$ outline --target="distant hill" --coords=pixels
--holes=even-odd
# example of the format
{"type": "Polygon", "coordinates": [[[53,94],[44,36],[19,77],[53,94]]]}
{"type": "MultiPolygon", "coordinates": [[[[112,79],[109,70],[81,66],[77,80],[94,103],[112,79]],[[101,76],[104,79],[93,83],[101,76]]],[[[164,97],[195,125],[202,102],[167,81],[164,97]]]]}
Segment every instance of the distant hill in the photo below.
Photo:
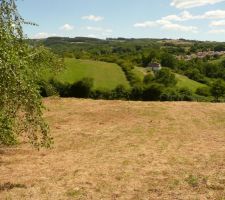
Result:
{"type": "MultiPolygon", "coordinates": [[[[225,42],[199,41],[180,39],[175,40],[166,38],[162,39],[148,38],[111,38],[103,39],[84,37],[77,37],[73,38],[65,37],[51,37],[46,39],[36,40],[28,40],[33,45],[43,45],[51,49],[55,53],[64,58],[65,58],[67,70],[57,78],[61,77],[61,81],[66,81],[70,83],[77,81],[85,77],[93,77],[95,81],[94,89],[104,88],[107,89],[112,89],[121,84],[133,88],[138,85],[146,86],[142,81],[147,73],[142,73],[152,61],[155,60],[175,74],[178,80],[176,88],[187,87],[195,93],[198,88],[207,87],[209,90],[202,93],[198,90],[197,95],[201,94],[203,97],[211,95],[210,90],[211,86],[217,79],[221,79],[225,81],[225,57],[222,56],[225,48],[225,42]],[[193,55],[202,55],[204,51],[205,56],[190,56],[193,55]]],[[[152,83],[155,81],[152,78],[152,83]]],[[[164,84],[164,89],[166,89],[164,84]]]]}

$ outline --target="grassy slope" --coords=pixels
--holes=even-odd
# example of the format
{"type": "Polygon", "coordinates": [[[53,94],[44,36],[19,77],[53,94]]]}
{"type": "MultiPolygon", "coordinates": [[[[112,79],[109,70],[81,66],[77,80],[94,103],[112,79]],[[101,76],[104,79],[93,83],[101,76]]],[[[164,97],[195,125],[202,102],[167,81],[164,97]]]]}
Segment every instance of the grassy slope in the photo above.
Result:
{"type": "MultiPolygon", "coordinates": [[[[73,83],[85,77],[90,77],[94,78],[94,89],[114,89],[117,85],[121,84],[129,88],[129,83],[120,67],[116,64],[96,61],[89,60],[67,59],[65,61],[66,66],[66,70],[56,77],[57,79],[63,82],[73,83]]],[[[196,89],[200,87],[204,87],[205,85],[192,80],[187,77],[182,75],[176,74],[178,80],[177,87],[189,87],[192,91],[196,91],[196,89]]],[[[142,81],[146,73],[147,73],[145,69],[140,67],[135,67],[133,71],[142,81]]],[[[44,74],[48,78],[51,76],[47,73],[44,74]]]]}
{"type": "Polygon", "coordinates": [[[190,89],[195,92],[196,90],[197,89],[201,87],[206,87],[206,85],[192,80],[185,76],[178,74],[176,74],[176,77],[178,81],[177,86],[177,87],[181,88],[182,87],[188,87],[190,89]]]}
{"type": "Polygon", "coordinates": [[[25,144],[12,148],[2,148],[0,152],[0,186],[0,199],[31,199],[36,200],[43,199],[56,199],[69,200],[73,199],[88,200],[111,200],[115,199],[122,200],[173,200],[177,199],[190,200],[201,200],[208,199],[222,200],[225,195],[225,150],[224,146],[225,140],[225,104],[173,102],[169,103],[147,102],[97,101],[92,100],[58,99],[45,99],[46,110],[45,115],[49,122],[55,142],[53,149],[37,151],[25,144]]]}
{"type": "MultiPolygon", "coordinates": [[[[178,81],[177,85],[175,85],[179,88],[183,87],[187,87],[194,92],[195,92],[197,88],[204,87],[206,87],[206,85],[195,81],[190,79],[187,77],[179,74],[175,74],[178,81]]],[[[147,73],[146,69],[145,68],[137,67],[136,66],[135,70],[138,76],[143,79],[145,74],[147,73]]]]}
{"type": "Polygon", "coordinates": [[[121,84],[129,88],[129,84],[123,72],[119,66],[115,64],[96,61],[87,60],[67,59],[65,61],[66,67],[67,67],[65,71],[58,76],[57,79],[64,82],[72,83],[82,79],[82,78],[86,77],[90,77],[94,78],[94,88],[97,89],[112,89],[116,87],[117,85],[121,84]]]}
{"type": "Polygon", "coordinates": [[[140,80],[143,80],[146,73],[144,68],[140,67],[134,67],[133,71],[140,80]]]}

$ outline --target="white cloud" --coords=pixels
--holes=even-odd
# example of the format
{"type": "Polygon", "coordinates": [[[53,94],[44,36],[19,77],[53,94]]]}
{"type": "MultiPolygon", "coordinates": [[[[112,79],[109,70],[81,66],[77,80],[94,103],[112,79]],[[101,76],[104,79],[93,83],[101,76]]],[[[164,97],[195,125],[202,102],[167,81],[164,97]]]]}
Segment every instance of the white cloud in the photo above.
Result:
{"type": "Polygon", "coordinates": [[[225,10],[216,10],[212,11],[209,11],[205,13],[202,17],[204,19],[221,19],[225,18],[225,10]]]}
{"type": "Polygon", "coordinates": [[[144,28],[157,26],[157,23],[153,21],[147,21],[143,22],[134,24],[134,27],[136,27],[139,28],[137,27],[144,28]]]}
{"type": "Polygon", "coordinates": [[[35,34],[37,35],[32,36],[32,39],[42,39],[54,36],[56,36],[56,34],[50,34],[45,32],[41,32],[39,33],[35,34]]]}
{"type": "Polygon", "coordinates": [[[60,26],[60,30],[66,31],[70,31],[75,29],[74,28],[72,25],[68,24],[64,24],[61,28],[60,26]]]}
{"type": "Polygon", "coordinates": [[[178,15],[169,15],[165,17],[161,18],[164,20],[175,21],[185,21],[193,19],[195,19],[195,16],[194,16],[190,13],[188,11],[184,11],[182,12],[178,15]]]}
{"type": "Polygon", "coordinates": [[[158,26],[162,28],[163,29],[175,31],[189,32],[196,33],[198,32],[198,28],[194,26],[186,26],[174,23],[171,22],[171,21],[163,19],[159,19],[161,20],[153,21],[148,21],[140,23],[138,23],[134,24],[134,27],[141,28],[155,27],[158,26]]]}
{"type": "Polygon", "coordinates": [[[86,16],[83,16],[82,19],[84,20],[95,21],[96,22],[104,20],[104,17],[100,16],[90,15],[86,16]]]}
{"type": "Polygon", "coordinates": [[[215,30],[211,30],[207,33],[212,34],[224,34],[225,33],[225,29],[213,29],[215,30]]]}
{"type": "Polygon", "coordinates": [[[225,0],[171,0],[172,2],[171,1],[171,6],[175,7],[179,9],[184,9],[196,7],[208,5],[212,5],[217,3],[224,2],[225,0]]]}
{"type": "Polygon", "coordinates": [[[194,26],[186,26],[178,24],[173,23],[170,23],[163,25],[162,28],[168,30],[178,31],[187,32],[198,33],[198,28],[194,26]]]}
{"type": "Polygon", "coordinates": [[[214,27],[225,26],[225,20],[220,20],[218,21],[212,21],[210,24],[211,27],[214,27]]]}
{"type": "Polygon", "coordinates": [[[210,11],[203,13],[205,14],[199,15],[192,15],[190,12],[186,11],[181,12],[179,15],[169,15],[165,17],[161,18],[164,20],[175,21],[185,21],[197,19],[201,20],[202,19],[225,19],[225,10],[212,10],[214,11],[210,11]]]}
{"type": "MultiPolygon", "coordinates": [[[[139,23],[134,24],[134,27],[139,28],[144,28],[160,26],[162,29],[178,31],[187,32],[198,33],[198,27],[194,26],[188,26],[179,24],[173,22],[182,22],[192,20],[213,20],[217,19],[219,20],[220,21],[214,21],[210,23],[211,28],[212,27],[219,26],[225,26],[225,20],[220,20],[218,19],[224,19],[225,19],[225,10],[211,10],[213,11],[208,11],[200,15],[194,15],[187,11],[184,11],[177,15],[169,15],[161,18],[161,19],[154,21],[147,21],[139,23]]],[[[209,32],[213,33],[217,32],[223,33],[223,30],[214,30],[209,32]]]]}
{"type": "Polygon", "coordinates": [[[186,26],[174,23],[170,22],[172,21],[164,20],[158,20],[157,23],[162,26],[160,27],[163,29],[176,31],[189,32],[196,33],[198,32],[198,28],[194,26],[186,26]]]}

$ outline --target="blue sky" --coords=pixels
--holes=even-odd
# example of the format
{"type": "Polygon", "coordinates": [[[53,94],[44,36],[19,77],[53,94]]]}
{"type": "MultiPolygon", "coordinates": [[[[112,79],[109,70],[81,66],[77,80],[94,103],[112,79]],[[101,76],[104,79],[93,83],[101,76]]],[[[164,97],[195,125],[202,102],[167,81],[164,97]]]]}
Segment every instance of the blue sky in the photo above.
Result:
{"type": "Polygon", "coordinates": [[[39,27],[25,26],[24,31],[31,38],[42,38],[50,36],[70,36],[68,37],[85,36],[102,38],[111,37],[154,38],[180,38],[206,40],[225,41],[225,0],[137,0],[50,0],[25,0],[23,1],[18,1],[18,7],[21,14],[26,20],[39,23],[39,27]]]}

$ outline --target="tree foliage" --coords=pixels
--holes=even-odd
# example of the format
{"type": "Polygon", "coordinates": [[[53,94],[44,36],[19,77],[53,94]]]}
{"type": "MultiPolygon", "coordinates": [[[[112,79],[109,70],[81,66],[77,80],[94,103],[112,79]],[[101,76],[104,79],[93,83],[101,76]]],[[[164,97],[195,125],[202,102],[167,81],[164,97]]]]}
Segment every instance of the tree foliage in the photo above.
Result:
{"type": "Polygon", "coordinates": [[[91,93],[91,89],[92,89],[94,85],[94,81],[93,78],[90,78],[86,77],[79,81],[74,83],[74,85],[73,83],[70,89],[70,96],[74,97],[83,98],[87,98],[89,97],[91,93]]]}
{"type": "Polygon", "coordinates": [[[163,69],[157,72],[155,76],[155,78],[156,82],[164,85],[167,87],[171,86],[175,86],[177,82],[176,78],[174,73],[173,73],[167,68],[163,68],[163,69]]]}
{"type": "Polygon", "coordinates": [[[176,61],[175,57],[171,54],[167,53],[163,53],[161,56],[161,62],[162,66],[167,67],[172,69],[176,68],[176,61]]]}
{"type": "Polygon", "coordinates": [[[16,144],[21,137],[29,140],[35,147],[44,146],[49,147],[53,140],[49,134],[49,129],[42,116],[43,106],[37,82],[40,80],[40,73],[43,67],[57,66],[60,68],[59,60],[48,50],[42,47],[34,48],[29,45],[25,42],[22,28],[22,24],[26,24],[19,14],[14,0],[0,0],[0,144],[11,145],[16,144]]]}
{"type": "Polygon", "coordinates": [[[219,98],[224,96],[225,94],[225,85],[224,81],[220,80],[215,81],[212,85],[211,89],[211,93],[217,102],[218,100],[219,102],[219,98]]]}

